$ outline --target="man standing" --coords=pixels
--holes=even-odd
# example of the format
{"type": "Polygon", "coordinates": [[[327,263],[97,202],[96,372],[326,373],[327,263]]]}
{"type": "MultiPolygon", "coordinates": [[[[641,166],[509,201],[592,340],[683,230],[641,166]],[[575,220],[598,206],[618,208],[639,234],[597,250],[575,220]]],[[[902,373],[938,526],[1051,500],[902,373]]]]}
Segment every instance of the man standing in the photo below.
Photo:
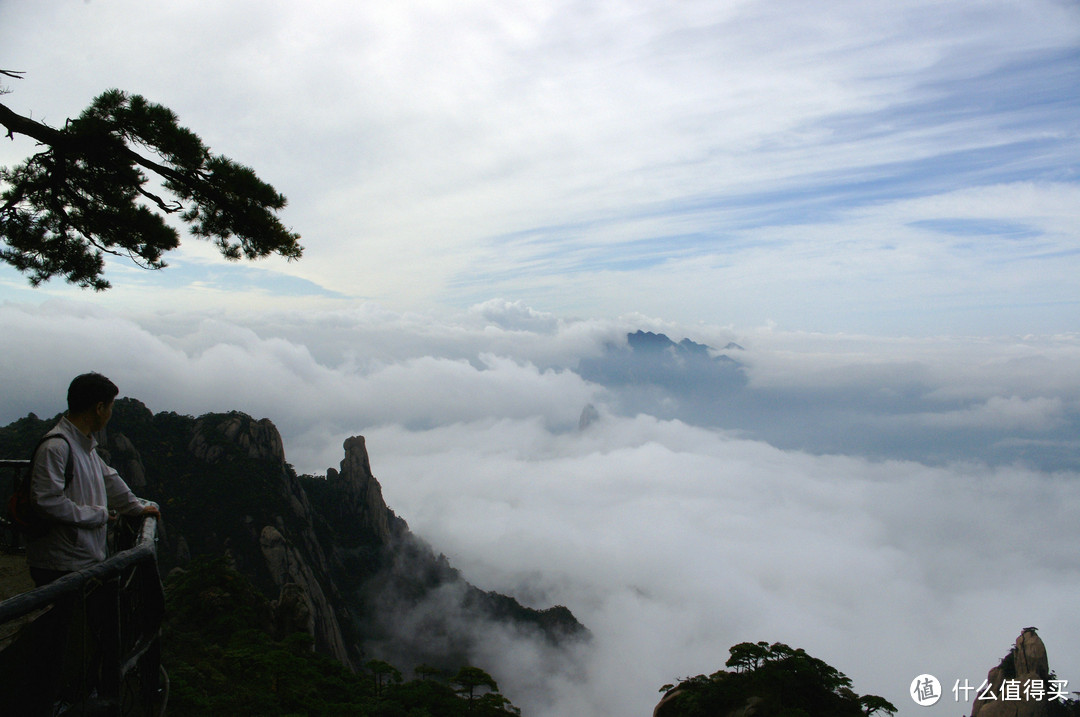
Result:
{"type": "Polygon", "coordinates": [[[111,510],[128,515],[159,515],[158,505],[138,499],[118,474],[102,460],[96,451],[97,441],[92,435],[105,427],[112,415],[113,401],[120,390],[107,378],[96,372],[77,376],[71,383],[68,392],[68,411],[39,446],[34,457],[31,481],[31,498],[40,511],[50,519],[51,527],[43,536],[27,541],[27,560],[32,578],[39,587],[65,574],[85,568],[105,560],[107,545],[107,526],[111,510]]]}

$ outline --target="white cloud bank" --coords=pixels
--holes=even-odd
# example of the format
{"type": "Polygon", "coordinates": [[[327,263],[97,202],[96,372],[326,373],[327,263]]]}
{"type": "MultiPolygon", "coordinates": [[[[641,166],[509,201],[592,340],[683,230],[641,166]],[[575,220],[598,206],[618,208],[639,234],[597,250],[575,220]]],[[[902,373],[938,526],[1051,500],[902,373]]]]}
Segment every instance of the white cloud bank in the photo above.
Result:
{"type": "MultiPolygon", "coordinates": [[[[73,302],[1,306],[0,421],[60,411],[69,378],[85,370],[101,370],[152,409],[194,414],[235,409],[271,418],[283,433],[288,459],[303,471],[320,472],[340,461],[343,437],[363,433],[388,503],[477,585],[514,594],[533,605],[567,604],[596,637],[580,656],[587,668],[578,678],[543,668],[551,657],[526,644],[495,640],[485,661],[510,697],[532,716],[648,714],[664,682],[721,668],[732,643],[773,639],[802,647],[852,676],[857,691],[884,695],[910,715],[905,689],[914,675],[930,671],[946,683],[965,678],[977,683],[1025,625],[1039,626],[1059,676],[1080,681],[1075,597],[1080,587],[1074,547],[1080,539],[1080,487],[1075,430],[1080,382],[1076,336],[981,339],[885,339],[679,325],[632,315],[616,321],[570,321],[511,302],[491,301],[451,321],[362,307],[348,311],[251,317],[172,314],[129,319],[73,302]],[[736,340],[748,382],[715,402],[694,395],[694,375],[644,390],[640,415],[621,413],[632,387],[586,381],[576,370],[583,358],[602,363],[609,348],[639,328],[722,347],[736,340]],[[600,419],[579,432],[577,418],[588,402],[598,406],[600,419]],[[994,445],[1023,445],[1025,452],[991,454],[994,445]],[[717,403],[714,414],[686,410],[717,403]]],[[[944,702],[919,714],[955,714],[958,706],[944,702]]]]}
{"type": "MultiPolygon", "coordinates": [[[[1080,637],[1080,621],[1073,607],[1080,576],[1074,562],[1074,543],[1080,535],[1080,483],[1075,476],[979,466],[932,468],[911,462],[873,462],[851,457],[817,457],[643,416],[633,419],[607,416],[583,432],[552,435],[537,421],[492,421],[414,432],[391,426],[368,432],[373,464],[391,504],[479,585],[528,597],[537,605],[566,604],[595,632],[582,679],[531,686],[536,676],[499,668],[500,660],[516,666],[517,652],[494,656],[494,673],[531,716],[649,714],[660,684],[723,667],[728,647],[743,640],[783,641],[803,648],[848,673],[858,691],[884,695],[908,715],[915,709],[905,692],[915,675],[928,671],[949,684],[964,677],[978,683],[1024,626],[1039,626],[1059,676],[1076,679],[1080,664],[1072,647],[1080,637]]],[[[960,708],[954,703],[919,714],[954,715],[960,708]]]]}

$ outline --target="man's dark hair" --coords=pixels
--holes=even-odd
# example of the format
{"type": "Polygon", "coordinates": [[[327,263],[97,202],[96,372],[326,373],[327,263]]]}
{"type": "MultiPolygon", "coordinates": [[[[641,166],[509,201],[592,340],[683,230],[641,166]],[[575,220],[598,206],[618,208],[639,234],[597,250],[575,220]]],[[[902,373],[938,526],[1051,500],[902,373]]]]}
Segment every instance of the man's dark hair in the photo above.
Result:
{"type": "Polygon", "coordinates": [[[106,377],[98,373],[88,373],[76,377],[69,386],[67,398],[69,414],[77,414],[92,409],[99,403],[108,404],[114,400],[119,391],[118,387],[106,377]]]}

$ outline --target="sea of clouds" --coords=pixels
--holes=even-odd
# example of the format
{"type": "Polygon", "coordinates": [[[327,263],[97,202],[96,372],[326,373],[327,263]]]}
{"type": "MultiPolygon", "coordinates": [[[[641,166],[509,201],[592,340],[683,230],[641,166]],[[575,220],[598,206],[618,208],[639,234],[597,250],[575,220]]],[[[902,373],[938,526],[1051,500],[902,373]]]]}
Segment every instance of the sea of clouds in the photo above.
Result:
{"type": "Polygon", "coordinates": [[[607,320],[566,319],[496,299],[451,318],[393,313],[371,306],[338,311],[220,315],[173,313],[122,316],[72,301],[0,305],[0,421],[60,412],[69,378],[86,370],[102,371],[152,410],[193,414],[233,409],[272,419],[282,433],[288,459],[301,472],[321,473],[340,462],[344,438],[363,433],[388,504],[475,584],[539,607],[566,604],[594,635],[564,662],[538,645],[495,634],[482,657],[506,695],[533,717],[649,714],[664,683],[722,668],[730,646],[741,641],[780,641],[805,649],[851,676],[856,691],[888,697],[905,715],[971,712],[948,691],[956,680],[980,682],[1025,626],[1038,626],[1058,675],[1080,685],[1080,620],[1074,607],[1080,584],[1075,547],[1080,541],[1080,449],[1076,441],[1080,403],[1080,336],[893,338],[792,333],[771,327],[740,331],[724,326],[683,326],[639,315],[607,320]],[[712,347],[703,359],[670,350],[648,358],[630,350],[626,335],[642,329],[712,347]],[[907,695],[910,681],[922,672],[938,675],[947,694],[934,708],[918,708],[907,695]],[[594,418],[583,427],[579,419],[590,404],[594,418]]]}

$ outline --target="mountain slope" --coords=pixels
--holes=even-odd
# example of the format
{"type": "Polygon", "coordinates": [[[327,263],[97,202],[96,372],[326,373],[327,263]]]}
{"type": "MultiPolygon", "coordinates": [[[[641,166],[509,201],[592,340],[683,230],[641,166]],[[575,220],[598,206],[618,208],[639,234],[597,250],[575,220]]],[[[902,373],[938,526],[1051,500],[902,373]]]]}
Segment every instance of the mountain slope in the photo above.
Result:
{"type": "MultiPolygon", "coordinates": [[[[340,467],[324,476],[298,476],[286,460],[280,435],[268,419],[256,420],[240,412],[192,417],[166,412],[155,414],[134,399],[117,399],[101,452],[140,496],[159,502],[163,513],[159,560],[163,572],[186,565],[194,556],[224,556],[266,596],[274,609],[273,622],[283,634],[298,630],[311,634],[316,650],[354,668],[373,656],[407,666],[423,663],[450,668],[468,661],[491,623],[507,626],[526,639],[539,639],[556,646],[568,641],[587,638],[588,632],[564,606],[540,611],[523,606],[511,597],[485,592],[471,585],[385,504],[379,483],[372,473],[363,437],[347,439],[340,467]]],[[[25,457],[38,438],[56,422],[31,415],[0,430],[0,456],[25,457]]]]}

